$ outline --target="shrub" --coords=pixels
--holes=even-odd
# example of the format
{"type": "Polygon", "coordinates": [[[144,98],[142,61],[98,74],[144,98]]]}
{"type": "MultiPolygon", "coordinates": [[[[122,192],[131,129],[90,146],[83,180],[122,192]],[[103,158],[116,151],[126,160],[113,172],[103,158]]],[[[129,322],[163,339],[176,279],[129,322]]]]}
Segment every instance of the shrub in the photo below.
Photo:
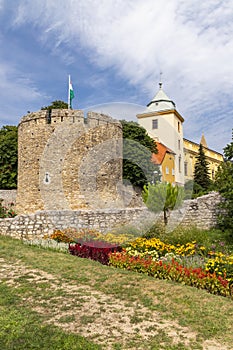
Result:
{"type": "Polygon", "coordinates": [[[220,230],[213,229],[209,230],[205,230],[199,229],[195,227],[185,228],[181,227],[177,227],[176,229],[168,234],[166,233],[159,235],[160,239],[167,243],[175,245],[180,244],[180,245],[184,245],[195,240],[197,242],[198,246],[205,246],[205,247],[207,251],[212,249],[212,245],[215,244],[219,246],[219,248],[221,248],[218,243],[219,242],[224,242],[222,241],[226,239],[225,238],[223,234],[220,230]]]}
{"type": "Polygon", "coordinates": [[[120,251],[121,251],[121,247],[119,246],[112,245],[109,243],[98,241],[91,242],[91,240],[89,243],[83,244],[75,243],[77,244],[69,244],[69,250],[70,254],[77,256],[81,258],[86,258],[98,261],[102,264],[107,265],[109,264],[109,254],[113,252],[120,251]]]}
{"type": "Polygon", "coordinates": [[[55,230],[50,236],[46,235],[45,234],[44,239],[53,239],[57,241],[58,242],[70,243],[74,242],[78,243],[85,242],[95,239],[99,239],[102,235],[101,233],[95,230],[86,228],[81,229],[77,230],[76,228],[66,228],[62,230],[55,230]]]}
{"type": "Polygon", "coordinates": [[[135,239],[134,235],[129,233],[121,234],[117,231],[113,231],[105,234],[93,229],[85,228],[78,230],[74,228],[68,228],[61,230],[56,230],[49,236],[45,234],[44,239],[52,239],[58,242],[70,243],[74,242],[75,243],[80,243],[82,244],[86,242],[95,241],[99,241],[111,243],[117,245],[122,245],[135,239]]]}
{"type": "Polygon", "coordinates": [[[63,231],[59,230],[55,230],[49,237],[47,236],[43,237],[47,239],[49,239],[47,238],[52,239],[60,243],[62,242],[63,243],[70,243],[74,240],[63,231]]]}
{"type": "Polygon", "coordinates": [[[154,238],[159,238],[164,237],[164,236],[166,233],[165,226],[163,224],[155,223],[157,224],[153,224],[142,236],[142,237],[147,239],[154,238]]]}
{"type": "Polygon", "coordinates": [[[14,203],[11,203],[9,207],[3,206],[2,204],[3,200],[1,198],[0,201],[0,218],[12,218],[16,216],[17,215],[14,209],[14,203]]]}

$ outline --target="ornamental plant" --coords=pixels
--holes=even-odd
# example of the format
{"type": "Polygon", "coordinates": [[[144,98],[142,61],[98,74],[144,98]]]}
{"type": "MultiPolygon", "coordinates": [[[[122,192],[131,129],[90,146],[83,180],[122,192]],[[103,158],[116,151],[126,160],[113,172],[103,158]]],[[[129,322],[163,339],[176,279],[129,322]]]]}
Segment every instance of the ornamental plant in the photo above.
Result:
{"type": "Polygon", "coordinates": [[[205,247],[203,246],[199,246],[195,241],[184,244],[180,244],[174,245],[166,243],[157,238],[145,239],[147,238],[140,237],[135,240],[127,245],[127,250],[130,251],[136,251],[142,253],[148,252],[155,251],[158,253],[158,257],[162,257],[166,255],[168,253],[174,253],[175,255],[184,256],[192,256],[197,254],[202,255],[202,256],[206,254],[205,251],[205,247]]]}
{"type": "Polygon", "coordinates": [[[162,261],[163,260],[155,261],[150,257],[146,258],[130,256],[124,249],[122,252],[114,252],[109,255],[109,265],[119,268],[146,274],[154,277],[162,279],[171,280],[187,285],[196,287],[200,289],[206,289],[208,292],[224,296],[229,296],[233,299],[233,291],[231,283],[227,280],[225,275],[223,276],[217,276],[215,272],[211,273],[201,268],[184,267],[177,262],[173,258],[170,264],[162,261]]]}
{"type": "Polygon", "coordinates": [[[17,215],[14,209],[14,203],[11,203],[9,207],[5,206],[2,205],[3,200],[1,198],[0,201],[0,218],[12,218],[16,216],[17,215]]]}
{"type": "Polygon", "coordinates": [[[46,235],[45,234],[44,239],[53,239],[57,241],[57,242],[72,243],[72,242],[81,243],[87,242],[98,241],[106,242],[117,245],[122,245],[126,242],[132,241],[135,237],[131,234],[120,234],[112,233],[110,232],[105,234],[93,229],[87,228],[80,229],[78,230],[75,228],[65,228],[67,229],[59,230],[55,230],[50,236],[46,235]]]}
{"type": "Polygon", "coordinates": [[[220,252],[209,252],[210,257],[207,262],[205,266],[206,271],[211,272],[209,273],[214,273],[218,276],[226,276],[226,278],[233,286],[233,255],[228,256],[220,252]]]}
{"type": "Polygon", "coordinates": [[[164,224],[167,225],[168,221],[169,211],[178,208],[182,203],[184,196],[184,191],[182,187],[178,186],[174,186],[170,183],[161,183],[157,182],[156,184],[152,184],[144,185],[142,194],[143,200],[148,208],[150,210],[156,213],[162,211],[164,215],[164,224]]]}
{"type": "Polygon", "coordinates": [[[93,229],[85,228],[78,230],[75,228],[66,228],[62,230],[54,230],[54,231],[50,236],[46,235],[44,237],[46,240],[47,238],[56,240],[58,242],[69,243],[74,242],[78,243],[79,242],[85,242],[95,240],[99,240],[97,239],[101,238],[101,233],[93,229]]]}
{"type": "Polygon", "coordinates": [[[98,241],[94,241],[96,242],[89,242],[85,244],[78,244],[80,243],[73,244],[69,244],[69,250],[70,254],[83,258],[91,259],[99,262],[104,265],[108,265],[109,263],[109,254],[113,252],[121,251],[121,247],[114,244],[112,245],[109,243],[98,241]]]}
{"type": "Polygon", "coordinates": [[[72,238],[63,231],[59,230],[55,230],[49,237],[47,236],[43,237],[46,239],[52,239],[58,242],[59,243],[70,243],[74,240],[72,238]]]}

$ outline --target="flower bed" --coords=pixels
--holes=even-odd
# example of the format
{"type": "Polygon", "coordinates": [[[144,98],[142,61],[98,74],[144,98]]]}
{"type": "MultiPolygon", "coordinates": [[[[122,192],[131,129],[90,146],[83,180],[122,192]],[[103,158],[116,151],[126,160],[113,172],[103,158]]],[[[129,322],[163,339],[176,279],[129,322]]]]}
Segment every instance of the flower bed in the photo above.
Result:
{"type": "Polygon", "coordinates": [[[221,252],[217,252],[213,250],[209,252],[203,245],[198,245],[196,241],[189,242],[184,244],[169,244],[164,242],[157,238],[146,238],[140,237],[136,239],[129,235],[115,235],[111,233],[103,234],[97,231],[90,229],[83,229],[78,231],[74,229],[67,229],[63,231],[56,230],[50,237],[58,242],[64,242],[69,243],[69,253],[79,257],[95,260],[105,265],[110,265],[115,267],[143,273],[158,278],[176,281],[191,286],[206,290],[211,293],[233,297],[233,255],[225,254],[221,252]]]}
{"type": "Polygon", "coordinates": [[[196,287],[200,289],[205,289],[209,292],[214,294],[218,294],[224,296],[233,296],[232,284],[227,279],[225,274],[222,276],[211,273],[200,268],[185,267],[181,265],[176,261],[173,258],[171,262],[164,262],[161,260],[154,261],[151,257],[143,258],[138,256],[136,257],[129,255],[125,249],[121,252],[113,253],[109,255],[109,261],[110,265],[119,268],[146,274],[157,278],[176,281],[186,285],[192,286],[196,287]]]}

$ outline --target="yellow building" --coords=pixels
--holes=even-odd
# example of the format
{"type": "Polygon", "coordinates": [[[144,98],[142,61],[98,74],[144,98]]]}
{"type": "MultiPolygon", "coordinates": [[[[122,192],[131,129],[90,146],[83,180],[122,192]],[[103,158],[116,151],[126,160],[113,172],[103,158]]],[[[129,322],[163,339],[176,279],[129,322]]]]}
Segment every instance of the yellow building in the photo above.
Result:
{"type": "MultiPolygon", "coordinates": [[[[148,105],[144,112],[137,115],[139,125],[145,128],[150,136],[155,140],[158,150],[158,154],[153,157],[154,162],[160,166],[160,170],[162,174],[162,180],[168,182],[180,185],[184,185],[188,180],[192,180],[194,176],[194,168],[199,148],[199,144],[183,138],[183,125],[184,119],[178,112],[175,104],[166,94],[163,90],[161,81],[160,83],[158,92],[148,105]]],[[[207,160],[209,164],[210,178],[214,179],[218,167],[223,160],[223,155],[215,151],[208,148],[204,135],[203,134],[200,143],[202,144],[207,160]]]]}
{"type": "Polygon", "coordinates": [[[152,155],[152,162],[157,165],[158,165],[162,176],[161,180],[165,182],[169,182],[173,184],[175,183],[175,153],[167,147],[161,143],[160,142],[156,142],[158,153],[152,155]]]}
{"type": "MultiPolygon", "coordinates": [[[[197,154],[198,156],[199,144],[184,138],[183,140],[184,146],[184,170],[185,182],[189,180],[192,180],[194,176],[194,171],[196,159],[197,154]]],[[[208,148],[204,135],[203,134],[201,139],[200,144],[202,144],[206,159],[209,164],[209,171],[210,177],[213,181],[215,174],[219,166],[223,160],[223,155],[215,151],[208,148]]]]}

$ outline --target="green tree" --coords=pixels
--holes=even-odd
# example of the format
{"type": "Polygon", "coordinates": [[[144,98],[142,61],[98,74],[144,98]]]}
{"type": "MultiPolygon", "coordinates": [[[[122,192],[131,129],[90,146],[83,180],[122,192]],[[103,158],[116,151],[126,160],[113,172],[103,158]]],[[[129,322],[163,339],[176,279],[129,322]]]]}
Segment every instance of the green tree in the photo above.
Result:
{"type": "MultiPolygon", "coordinates": [[[[224,156],[227,161],[233,161],[233,142],[231,142],[231,143],[227,145],[224,149],[224,156]]],[[[232,130],[232,141],[233,139],[233,128],[232,130]]]]}
{"type": "MultiPolygon", "coordinates": [[[[222,163],[217,172],[215,178],[215,188],[217,189],[224,199],[224,201],[220,205],[223,211],[219,216],[219,225],[222,230],[229,230],[231,233],[231,238],[233,238],[233,141],[224,148],[224,156],[226,160],[222,163]]],[[[233,133],[232,135],[232,141],[233,139],[233,133]]]]}
{"type": "Polygon", "coordinates": [[[197,194],[204,194],[208,192],[212,183],[210,177],[209,171],[209,167],[203,148],[202,144],[200,144],[197,157],[196,156],[196,161],[194,171],[194,193],[197,194]]]}
{"type": "Polygon", "coordinates": [[[68,104],[66,102],[59,100],[55,100],[57,101],[54,101],[50,104],[52,105],[46,106],[41,108],[41,110],[45,110],[60,109],[68,109],[68,104]]]}
{"type": "Polygon", "coordinates": [[[184,196],[184,189],[178,185],[174,186],[169,183],[161,183],[157,182],[156,184],[149,184],[144,187],[142,195],[143,195],[143,199],[148,209],[156,213],[162,211],[163,211],[164,220],[164,224],[167,225],[170,210],[178,208],[182,203],[184,196]]]}
{"type": "Polygon", "coordinates": [[[13,189],[17,188],[17,161],[18,157],[17,150],[17,126],[3,126],[0,130],[0,189],[13,189]]]}
{"type": "Polygon", "coordinates": [[[130,181],[133,186],[137,186],[141,188],[146,184],[154,181],[159,179],[159,170],[157,166],[151,162],[152,153],[157,153],[156,145],[154,141],[147,133],[145,129],[140,126],[135,122],[129,122],[122,119],[123,137],[123,178],[130,181]]]}

